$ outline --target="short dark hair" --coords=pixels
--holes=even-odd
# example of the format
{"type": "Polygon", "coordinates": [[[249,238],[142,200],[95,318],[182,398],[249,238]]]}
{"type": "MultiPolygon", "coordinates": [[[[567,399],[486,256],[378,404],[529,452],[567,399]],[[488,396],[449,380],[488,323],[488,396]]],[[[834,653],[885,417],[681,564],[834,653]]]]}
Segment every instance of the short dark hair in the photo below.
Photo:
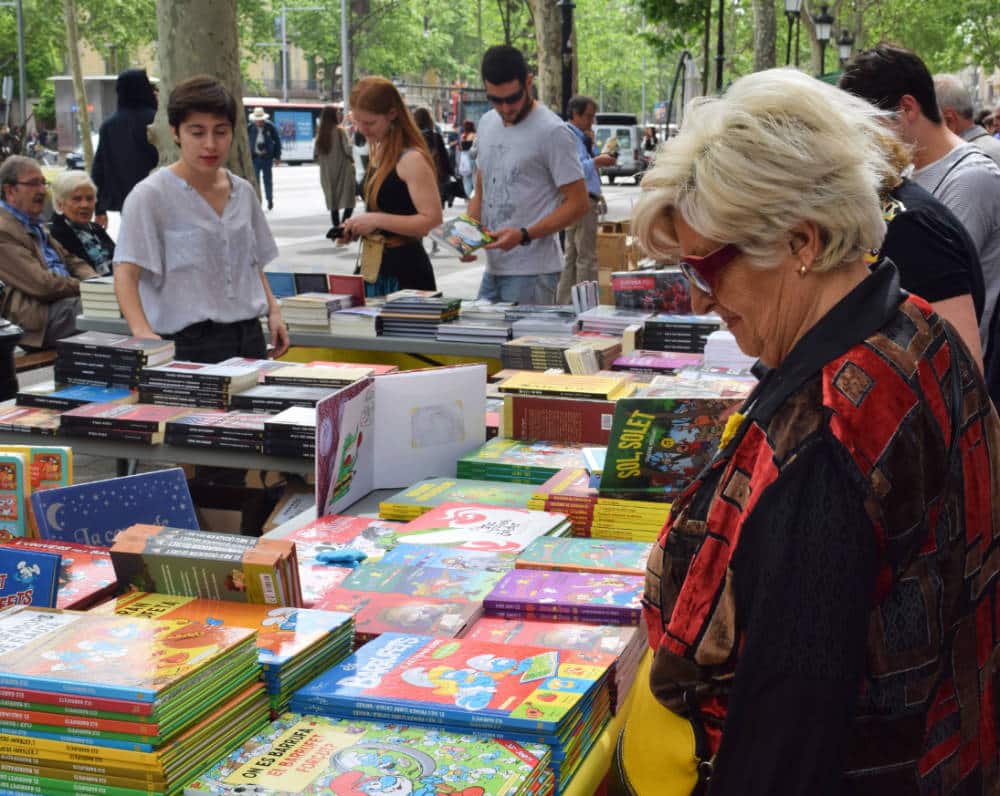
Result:
{"type": "Polygon", "coordinates": [[[522,85],[527,83],[528,68],[524,57],[520,50],[508,45],[496,45],[488,49],[484,55],[481,67],[481,73],[483,81],[498,85],[517,79],[522,85]]]}
{"type": "Polygon", "coordinates": [[[911,95],[917,101],[924,116],[937,125],[943,122],[938,106],[932,76],[923,61],[914,53],[904,48],[881,42],[876,47],[858,54],[845,66],[838,84],[841,88],[885,110],[896,111],[904,95],[911,95]]]}
{"type": "Polygon", "coordinates": [[[192,113],[205,113],[226,118],[234,128],[236,123],[236,104],[232,95],[221,82],[208,75],[198,75],[178,83],[170,93],[167,106],[168,124],[177,129],[192,113]]]}
{"type": "Polygon", "coordinates": [[[585,113],[592,104],[596,109],[597,103],[593,98],[585,95],[575,95],[569,101],[567,105],[567,116],[570,118],[585,113]]]}

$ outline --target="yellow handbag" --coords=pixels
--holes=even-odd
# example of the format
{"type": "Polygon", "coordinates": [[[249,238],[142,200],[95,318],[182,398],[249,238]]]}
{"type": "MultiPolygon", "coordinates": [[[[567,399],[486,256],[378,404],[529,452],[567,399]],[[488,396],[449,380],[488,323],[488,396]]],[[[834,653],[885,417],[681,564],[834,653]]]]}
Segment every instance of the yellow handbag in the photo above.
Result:
{"type": "Polygon", "coordinates": [[[360,263],[360,272],[366,283],[375,283],[378,279],[385,246],[385,238],[380,234],[375,233],[362,237],[359,255],[360,263]]]}

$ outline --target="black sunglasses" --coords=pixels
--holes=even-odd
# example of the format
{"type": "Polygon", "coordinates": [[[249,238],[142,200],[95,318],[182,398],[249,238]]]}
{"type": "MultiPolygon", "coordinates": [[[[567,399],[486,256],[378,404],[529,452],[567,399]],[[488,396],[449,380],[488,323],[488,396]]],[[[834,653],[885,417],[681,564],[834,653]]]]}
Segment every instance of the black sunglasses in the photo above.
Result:
{"type": "Polygon", "coordinates": [[[520,101],[524,95],[525,89],[523,85],[518,91],[505,97],[499,97],[487,94],[486,97],[487,101],[494,105],[513,105],[520,101]]]}

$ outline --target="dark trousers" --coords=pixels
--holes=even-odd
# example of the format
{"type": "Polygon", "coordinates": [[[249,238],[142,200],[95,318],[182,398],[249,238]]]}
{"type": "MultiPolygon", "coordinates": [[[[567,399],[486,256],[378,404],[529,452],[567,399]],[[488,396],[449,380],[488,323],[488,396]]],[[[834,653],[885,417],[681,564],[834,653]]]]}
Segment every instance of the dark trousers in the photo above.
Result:
{"type": "Polygon", "coordinates": [[[259,359],[265,359],[267,355],[267,347],[260,321],[258,317],[231,323],[218,323],[210,320],[193,324],[172,335],[162,335],[167,339],[175,341],[175,359],[185,361],[205,363],[216,363],[232,357],[241,357],[259,359]]]}
{"type": "MultiPolygon", "coordinates": [[[[330,212],[333,226],[339,226],[341,222],[341,211],[334,207],[330,212]]],[[[342,220],[345,221],[351,217],[353,213],[353,208],[345,208],[342,212],[342,220]]]]}
{"type": "Polygon", "coordinates": [[[261,176],[263,176],[263,188],[265,197],[269,207],[273,206],[273,176],[272,172],[273,162],[272,158],[263,158],[253,157],[253,164],[255,175],[259,189],[261,180],[261,176]]]}

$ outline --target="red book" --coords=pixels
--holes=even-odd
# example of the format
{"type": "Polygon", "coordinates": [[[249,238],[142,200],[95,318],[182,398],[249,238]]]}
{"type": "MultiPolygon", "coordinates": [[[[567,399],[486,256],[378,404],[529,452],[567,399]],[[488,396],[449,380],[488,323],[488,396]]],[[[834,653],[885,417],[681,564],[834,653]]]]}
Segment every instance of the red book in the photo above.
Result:
{"type": "Polygon", "coordinates": [[[142,702],[110,698],[93,697],[30,689],[5,687],[0,687],[0,699],[6,703],[19,703],[27,709],[33,704],[51,705],[77,711],[83,716],[93,711],[102,711],[141,716],[152,716],[158,704],[151,702],[142,702]]]}
{"type": "Polygon", "coordinates": [[[88,404],[62,413],[60,422],[61,426],[87,427],[113,427],[118,429],[151,432],[162,432],[167,421],[189,414],[192,410],[187,408],[146,404],[124,404],[113,402],[109,403],[88,404]]]}
{"type": "Polygon", "coordinates": [[[571,444],[608,445],[615,405],[614,401],[508,394],[503,397],[503,436],[523,441],[540,440],[571,444]]]}
{"type": "Polygon", "coordinates": [[[3,546],[55,553],[61,555],[61,565],[56,608],[82,610],[113,594],[117,588],[117,582],[111,561],[109,548],[75,543],[41,539],[15,538],[3,546]]]}
{"type": "Polygon", "coordinates": [[[106,718],[71,715],[34,710],[26,710],[0,707],[0,731],[5,727],[16,727],[21,723],[37,724],[52,728],[52,732],[64,731],[68,734],[72,734],[73,730],[125,733],[146,736],[160,736],[159,724],[106,718]]]}
{"type": "Polygon", "coordinates": [[[359,368],[367,368],[371,370],[369,375],[374,376],[385,375],[383,374],[398,372],[398,366],[389,364],[356,363],[352,362],[324,361],[310,361],[303,367],[317,367],[348,368],[352,369],[359,368]]]}
{"type": "Polygon", "coordinates": [[[362,276],[358,275],[334,274],[327,274],[328,290],[330,294],[343,294],[350,295],[353,299],[353,306],[358,307],[365,306],[365,284],[362,276]]]}

